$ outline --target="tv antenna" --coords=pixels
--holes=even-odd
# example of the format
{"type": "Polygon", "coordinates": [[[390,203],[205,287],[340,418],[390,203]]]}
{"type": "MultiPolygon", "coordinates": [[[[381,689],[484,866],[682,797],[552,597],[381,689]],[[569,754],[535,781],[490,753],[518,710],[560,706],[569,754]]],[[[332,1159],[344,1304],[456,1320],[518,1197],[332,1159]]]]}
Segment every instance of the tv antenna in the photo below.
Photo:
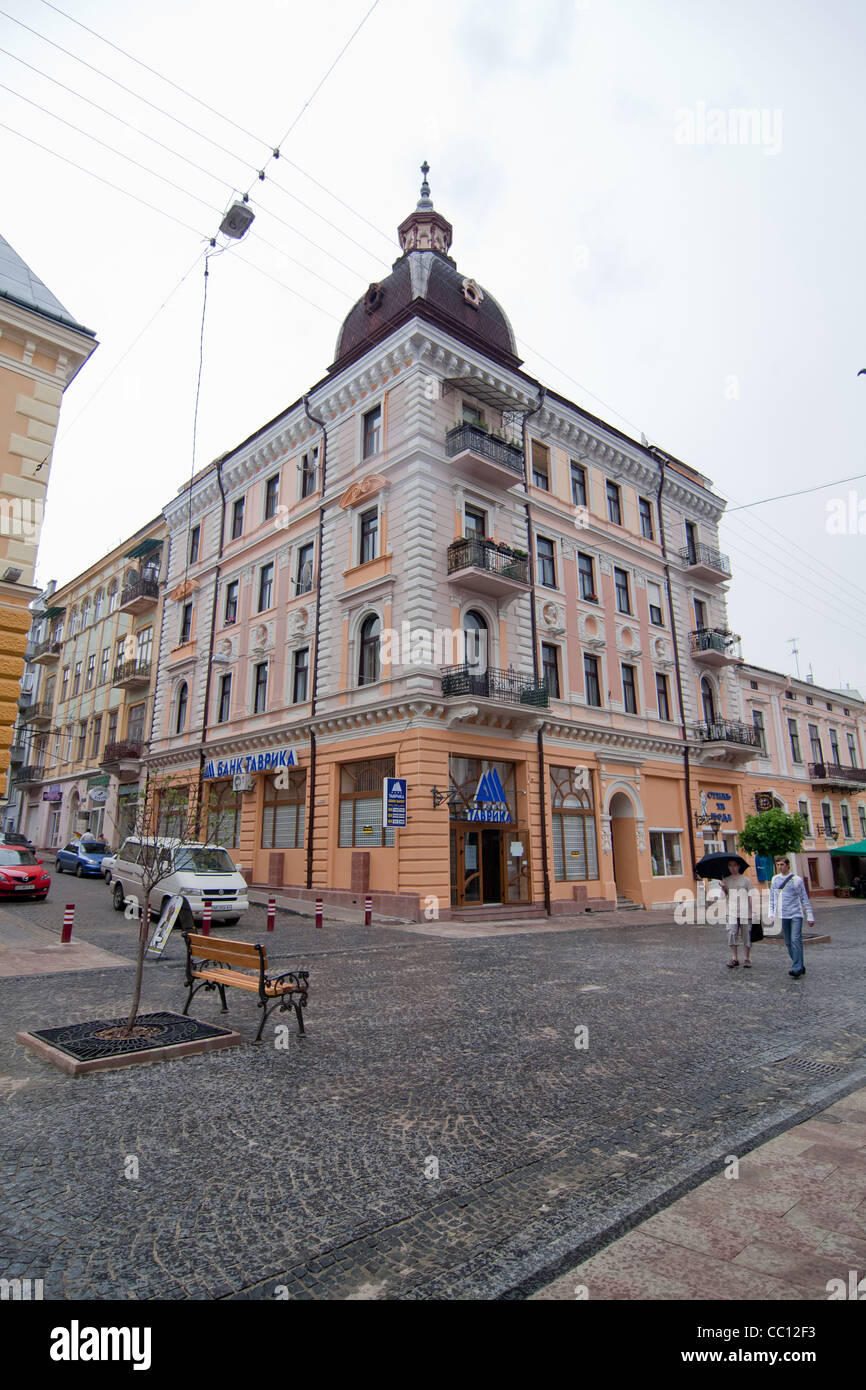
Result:
{"type": "Polygon", "coordinates": [[[792,647],[792,655],[794,659],[796,675],[800,678],[798,655],[799,657],[799,649],[797,645],[798,637],[793,637],[787,640],[792,647]]]}

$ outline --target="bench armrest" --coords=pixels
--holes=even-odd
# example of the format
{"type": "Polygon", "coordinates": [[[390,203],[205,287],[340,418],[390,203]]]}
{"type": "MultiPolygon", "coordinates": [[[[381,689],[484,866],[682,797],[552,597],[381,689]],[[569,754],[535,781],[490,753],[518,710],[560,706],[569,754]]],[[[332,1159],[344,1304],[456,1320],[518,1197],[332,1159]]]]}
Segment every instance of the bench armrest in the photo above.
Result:
{"type": "Polygon", "coordinates": [[[286,971],[279,975],[269,977],[267,983],[273,985],[278,984],[287,979],[295,981],[302,990],[308,990],[309,971],[305,970],[299,970],[297,971],[286,971]]]}

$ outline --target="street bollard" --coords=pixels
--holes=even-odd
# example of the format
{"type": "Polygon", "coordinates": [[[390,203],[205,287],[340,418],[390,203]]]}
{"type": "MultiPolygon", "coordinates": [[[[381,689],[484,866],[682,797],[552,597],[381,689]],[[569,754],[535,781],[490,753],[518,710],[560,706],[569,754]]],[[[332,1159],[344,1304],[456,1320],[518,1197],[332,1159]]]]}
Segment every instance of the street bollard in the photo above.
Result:
{"type": "Polygon", "coordinates": [[[276,909],[274,896],[270,896],[268,900],[267,911],[267,931],[272,932],[275,927],[275,913],[276,909]]]}
{"type": "Polygon", "coordinates": [[[372,899],[371,895],[365,895],[365,905],[364,926],[371,926],[372,914],[372,899]]]}
{"type": "Polygon", "coordinates": [[[320,930],[323,926],[323,900],[318,897],[315,901],[315,927],[320,930]]]}
{"type": "Polygon", "coordinates": [[[201,934],[205,936],[209,936],[210,932],[212,912],[212,905],[211,900],[205,898],[203,908],[203,917],[201,930],[201,934]]]}
{"type": "Polygon", "coordinates": [[[75,908],[74,904],[67,904],[64,911],[61,939],[61,944],[68,944],[71,939],[75,908]]]}

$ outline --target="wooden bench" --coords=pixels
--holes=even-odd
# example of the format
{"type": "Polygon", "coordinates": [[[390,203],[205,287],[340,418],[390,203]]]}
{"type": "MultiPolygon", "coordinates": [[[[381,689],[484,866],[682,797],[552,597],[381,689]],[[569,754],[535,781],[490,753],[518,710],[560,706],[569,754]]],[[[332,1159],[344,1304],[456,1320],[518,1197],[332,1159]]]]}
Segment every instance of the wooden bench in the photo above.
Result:
{"type": "Polygon", "coordinates": [[[182,1013],[186,1016],[192,999],[200,988],[219,991],[223,1013],[228,1013],[224,991],[227,986],[257,993],[263,1014],[255,1041],[259,1043],[266,1020],[276,1007],[282,1012],[294,1007],[300,1034],[305,1032],[302,1011],[307,1005],[309,971],[300,970],[270,977],[267,972],[267,952],[261,945],[184,932],[187,949],[186,982],[190,990],[182,1013]]]}

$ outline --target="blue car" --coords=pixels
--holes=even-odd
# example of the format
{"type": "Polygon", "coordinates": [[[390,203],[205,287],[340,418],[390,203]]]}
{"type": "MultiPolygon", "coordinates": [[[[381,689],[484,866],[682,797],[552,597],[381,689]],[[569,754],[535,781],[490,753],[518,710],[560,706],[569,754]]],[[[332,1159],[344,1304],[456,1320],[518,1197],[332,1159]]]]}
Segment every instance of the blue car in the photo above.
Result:
{"type": "Polygon", "coordinates": [[[73,872],[80,878],[87,875],[102,876],[102,860],[110,852],[107,844],[103,841],[84,839],[71,842],[56,852],[55,868],[58,874],[68,871],[73,872]]]}

